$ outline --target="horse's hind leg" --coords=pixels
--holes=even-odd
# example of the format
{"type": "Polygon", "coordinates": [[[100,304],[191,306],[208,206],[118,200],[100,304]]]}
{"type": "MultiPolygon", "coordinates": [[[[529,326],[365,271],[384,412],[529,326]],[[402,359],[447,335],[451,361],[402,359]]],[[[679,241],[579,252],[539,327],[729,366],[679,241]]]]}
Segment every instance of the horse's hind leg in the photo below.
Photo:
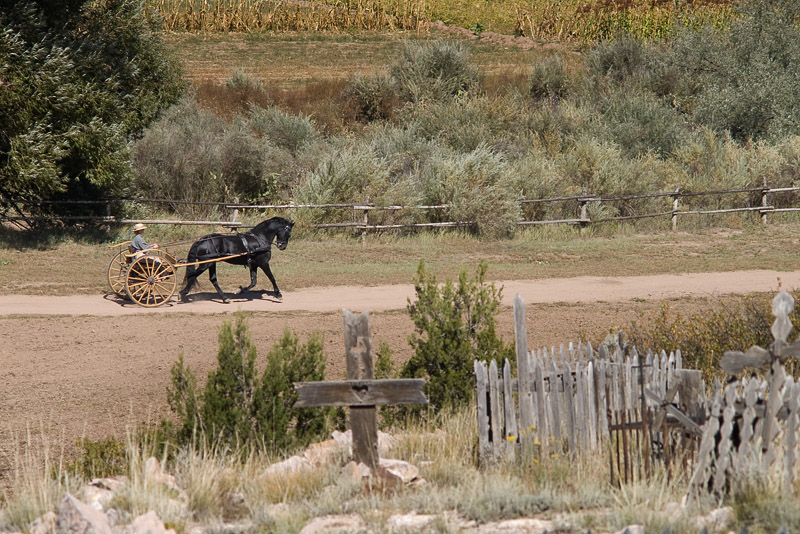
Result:
{"type": "Polygon", "coordinates": [[[220,297],[224,303],[228,303],[229,301],[222,290],[218,283],[217,279],[216,268],[216,263],[211,263],[209,267],[209,278],[212,283],[216,289],[220,297]]]}
{"type": "Polygon", "coordinates": [[[250,271],[251,281],[250,285],[246,287],[240,285],[240,294],[250,290],[256,285],[257,281],[257,272],[258,266],[254,264],[249,266],[250,271]]]}
{"type": "Polygon", "coordinates": [[[183,288],[180,292],[180,300],[185,302],[188,301],[188,295],[190,291],[193,287],[197,281],[197,277],[202,273],[202,270],[198,270],[196,267],[192,266],[187,268],[185,275],[185,284],[183,288]]]}

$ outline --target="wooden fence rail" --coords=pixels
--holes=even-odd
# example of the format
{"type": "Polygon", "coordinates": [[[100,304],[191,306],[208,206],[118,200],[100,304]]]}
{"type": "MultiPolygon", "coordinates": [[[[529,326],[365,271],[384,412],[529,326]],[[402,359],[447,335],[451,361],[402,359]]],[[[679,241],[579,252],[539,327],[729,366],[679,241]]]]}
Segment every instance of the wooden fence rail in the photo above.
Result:
{"type": "MultiPolygon", "coordinates": [[[[537,199],[525,199],[518,201],[522,206],[547,203],[575,203],[574,210],[575,216],[556,219],[523,220],[518,222],[519,226],[562,224],[578,225],[584,227],[593,224],[663,217],[670,217],[672,229],[677,230],[679,217],[693,215],[706,215],[756,212],[760,214],[762,224],[767,224],[767,215],[771,213],[786,213],[800,211],[800,206],[777,207],[769,203],[769,195],[800,191],[800,187],[783,187],[771,188],[766,183],[761,187],[685,192],[676,187],[676,191],[605,196],[586,193],[579,195],[537,199]],[[649,213],[636,213],[596,218],[592,219],[589,214],[589,207],[619,202],[658,198],[669,198],[669,205],[665,209],[649,213]],[[680,209],[680,199],[703,196],[725,196],[745,193],[750,195],[757,194],[761,198],[759,204],[717,209],[680,209]]],[[[75,220],[98,221],[107,224],[127,224],[131,220],[112,216],[112,205],[125,201],[149,204],[197,205],[213,206],[234,213],[247,210],[341,209],[353,211],[353,221],[319,223],[312,226],[322,229],[345,229],[360,230],[363,237],[369,231],[380,231],[390,229],[460,227],[472,225],[474,221],[449,221],[406,223],[378,223],[370,220],[370,213],[380,211],[407,211],[411,210],[438,211],[450,208],[449,204],[429,205],[377,205],[366,198],[364,202],[316,204],[250,204],[235,202],[204,202],[146,198],[111,198],[97,201],[16,201],[19,206],[34,206],[50,204],[104,205],[106,216],[76,216],[50,217],[0,216],[0,219],[11,221],[32,220],[75,220]]],[[[229,221],[144,221],[153,224],[209,224],[233,227],[242,225],[233,218],[229,221]]]]}

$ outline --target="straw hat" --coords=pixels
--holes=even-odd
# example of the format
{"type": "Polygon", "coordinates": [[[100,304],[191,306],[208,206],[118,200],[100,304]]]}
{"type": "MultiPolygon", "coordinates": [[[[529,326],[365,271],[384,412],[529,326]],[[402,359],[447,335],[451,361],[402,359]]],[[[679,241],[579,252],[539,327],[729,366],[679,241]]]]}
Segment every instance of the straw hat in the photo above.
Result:
{"type": "Polygon", "coordinates": [[[137,232],[142,231],[148,227],[143,224],[144,223],[136,223],[133,228],[133,232],[137,232]]]}

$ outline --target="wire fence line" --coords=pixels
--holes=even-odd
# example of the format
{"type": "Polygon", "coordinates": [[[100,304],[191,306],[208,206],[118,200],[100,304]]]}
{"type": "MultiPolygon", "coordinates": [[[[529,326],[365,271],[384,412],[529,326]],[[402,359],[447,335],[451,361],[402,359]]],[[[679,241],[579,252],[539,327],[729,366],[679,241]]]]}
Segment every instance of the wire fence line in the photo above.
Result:
{"type": "MultiPolygon", "coordinates": [[[[247,227],[239,218],[246,210],[280,210],[287,211],[300,209],[343,210],[353,212],[349,221],[321,222],[310,225],[318,229],[341,229],[360,230],[364,237],[367,232],[393,229],[465,227],[473,225],[475,221],[395,222],[378,221],[373,214],[378,212],[443,211],[452,208],[452,204],[422,205],[378,205],[367,197],[363,202],[308,204],[257,204],[234,202],[191,201],[151,198],[111,198],[99,200],[17,200],[17,206],[68,205],[105,206],[105,215],[79,215],[45,216],[23,215],[16,216],[0,215],[0,220],[13,221],[91,221],[108,225],[136,223],[186,225],[213,225],[232,228],[247,227]],[[134,202],[142,204],[163,204],[193,206],[206,206],[229,212],[230,220],[193,220],[135,219],[113,216],[113,206],[123,202],[134,202]]],[[[550,218],[525,218],[517,222],[518,226],[565,224],[583,227],[604,222],[617,222],[670,216],[672,230],[677,230],[679,217],[690,215],[709,215],[739,213],[759,213],[762,224],[766,225],[768,214],[800,212],[800,197],[785,199],[777,205],[770,204],[770,194],[773,200],[778,194],[800,192],[800,186],[771,188],[766,183],[761,187],[738,188],[703,191],[681,191],[678,187],[673,191],[608,196],[583,193],[578,195],[519,200],[520,207],[559,203],[566,204],[559,213],[574,213],[571,217],[550,218]],[[659,199],[668,197],[670,204],[669,209],[640,213],[633,213],[602,216],[604,205],[613,207],[614,203],[659,199]],[[723,196],[748,194],[747,205],[710,209],[692,209],[687,205],[681,206],[681,199],[708,196],[723,196]],[[602,215],[591,217],[589,211],[593,209],[602,215]]]]}

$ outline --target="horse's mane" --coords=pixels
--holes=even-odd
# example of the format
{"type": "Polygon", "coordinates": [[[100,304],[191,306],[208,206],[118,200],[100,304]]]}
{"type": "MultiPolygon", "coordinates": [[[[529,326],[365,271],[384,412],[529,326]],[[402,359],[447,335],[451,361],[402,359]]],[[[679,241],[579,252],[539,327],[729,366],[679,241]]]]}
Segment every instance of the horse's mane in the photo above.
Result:
{"type": "Polygon", "coordinates": [[[262,222],[255,226],[252,230],[252,232],[264,231],[270,224],[276,222],[282,225],[291,225],[292,222],[282,217],[273,217],[262,222]]]}

